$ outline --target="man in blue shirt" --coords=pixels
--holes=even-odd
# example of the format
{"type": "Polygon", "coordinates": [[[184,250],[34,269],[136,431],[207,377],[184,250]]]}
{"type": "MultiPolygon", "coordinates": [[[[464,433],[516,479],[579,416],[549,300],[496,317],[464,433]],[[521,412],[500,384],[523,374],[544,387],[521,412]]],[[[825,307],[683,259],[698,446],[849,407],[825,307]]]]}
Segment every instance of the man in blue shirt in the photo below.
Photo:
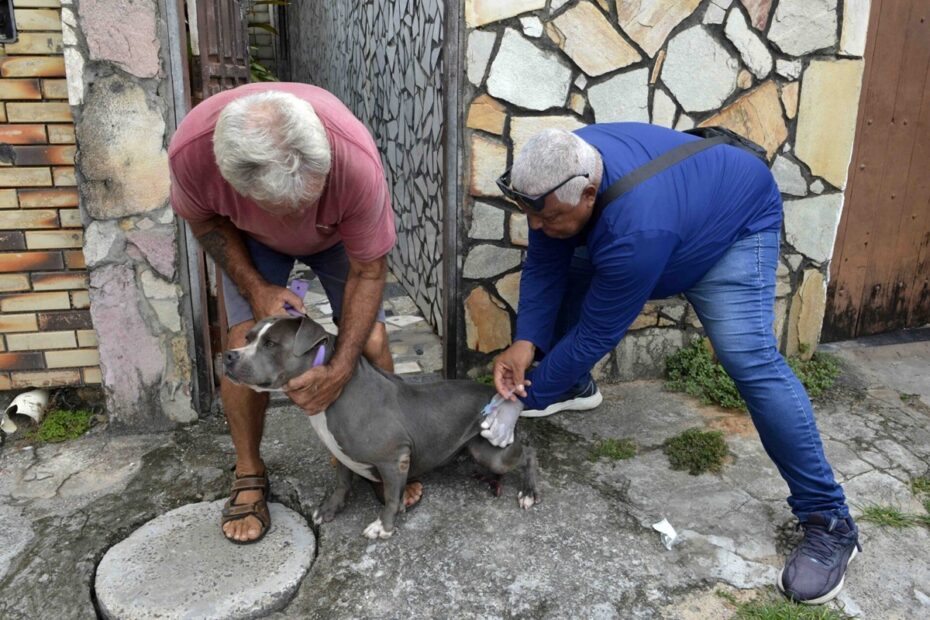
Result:
{"type": "Polygon", "coordinates": [[[846,566],[858,550],[858,532],[824,454],[807,394],[778,351],[772,328],[775,284],[782,213],[781,195],[767,166],[748,151],[729,145],[715,145],[667,168],[596,211],[595,202],[615,181],[651,160],[696,137],[660,127],[630,123],[591,125],[571,133],[551,128],[530,139],[500,181],[503,191],[527,216],[530,230],[528,251],[522,274],[515,342],[494,361],[495,386],[504,400],[484,434],[498,446],[512,441],[512,426],[521,410],[533,416],[597,406],[602,398],[589,374],[595,363],[617,345],[647,301],[684,293],[698,315],[720,361],[746,401],[763,445],[791,490],[787,502],[805,530],[804,540],[788,559],[777,585],[795,600],[818,604],[833,599],[842,588],[846,566]],[[528,369],[541,356],[538,367],[528,369]]]}

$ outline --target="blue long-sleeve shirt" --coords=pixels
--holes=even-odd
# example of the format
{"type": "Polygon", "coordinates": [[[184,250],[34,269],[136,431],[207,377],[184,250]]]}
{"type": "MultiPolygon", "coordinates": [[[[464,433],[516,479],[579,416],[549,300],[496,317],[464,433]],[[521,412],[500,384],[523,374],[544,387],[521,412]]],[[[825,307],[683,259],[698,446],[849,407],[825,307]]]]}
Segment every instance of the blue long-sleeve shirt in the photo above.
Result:
{"type": "MultiPolygon", "coordinates": [[[[649,299],[660,299],[684,292],[694,285],[739,238],[781,225],[782,207],[779,191],[767,166],[754,156],[733,146],[719,145],[692,156],[653,177],[611,203],[587,231],[568,239],[554,239],[532,229],[529,234],[529,245],[521,279],[516,339],[528,340],[547,355],[528,376],[533,383],[523,401],[527,409],[541,409],[560,399],[596,362],[617,345],[649,299]],[[565,291],[570,262],[576,247],[586,245],[595,273],[583,303],[580,321],[556,343],[552,340],[559,305],[565,291]]],[[[594,124],[574,132],[600,152],[604,169],[598,195],[624,175],[678,145],[699,138],[661,127],[635,123],[594,124]]]]}

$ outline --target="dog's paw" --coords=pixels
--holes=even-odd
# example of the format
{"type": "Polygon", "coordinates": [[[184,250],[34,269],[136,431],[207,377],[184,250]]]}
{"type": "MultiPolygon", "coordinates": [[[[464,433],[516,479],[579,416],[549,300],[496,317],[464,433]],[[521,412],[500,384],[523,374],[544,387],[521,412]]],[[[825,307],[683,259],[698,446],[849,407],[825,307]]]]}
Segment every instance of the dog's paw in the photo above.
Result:
{"type": "Polygon", "coordinates": [[[536,492],[524,492],[522,491],[518,493],[518,504],[522,509],[527,510],[541,501],[536,492]]]}
{"type": "Polygon", "coordinates": [[[367,526],[363,532],[364,536],[370,539],[386,539],[391,537],[393,533],[393,530],[389,531],[385,530],[383,526],[380,518],[379,518],[367,526]]]}

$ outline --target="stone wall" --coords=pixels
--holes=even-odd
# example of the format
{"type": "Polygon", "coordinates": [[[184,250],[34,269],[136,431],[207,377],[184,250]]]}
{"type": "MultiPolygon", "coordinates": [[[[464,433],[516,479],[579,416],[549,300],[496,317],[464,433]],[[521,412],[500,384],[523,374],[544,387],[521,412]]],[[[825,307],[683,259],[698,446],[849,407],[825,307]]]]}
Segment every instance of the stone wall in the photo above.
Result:
{"type": "Polygon", "coordinates": [[[370,129],[380,149],[396,215],[398,242],[390,257],[391,268],[429,322],[440,332],[442,328],[442,224],[443,107],[442,84],[443,62],[443,0],[380,0],[364,3],[345,0],[327,2],[290,3],[287,14],[288,41],[292,80],[320,85],[338,96],[370,129]]]}
{"type": "Polygon", "coordinates": [[[135,429],[164,427],[194,419],[191,383],[192,364],[191,317],[182,300],[177,223],[168,204],[169,179],[166,146],[174,122],[171,83],[168,77],[167,25],[163,14],[166,6],[152,0],[62,0],[63,39],[69,101],[75,121],[81,214],[85,228],[83,250],[90,277],[90,314],[98,336],[102,377],[109,415],[115,426],[135,429]]]}
{"type": "Polygon", "coordinates": [[[0,390],[100,384],[99,359],[88,307],[88,279],[81,250],[83,235],[74,171],[74,129],[69,106],[62,49],[61,12],[58,0],[17,0],[14,11],[19,41],[0,46],[0,189],[0,272],[0,390]]]}
{"type": "MultiPolygon", "coordinates": [[[[520,267],[528,237],[525,217],[505,214],[494,182],[531,134],[545,127],[577,128],[592,122],[637,121],[684,129],[699,125],[724,125],[765,146],[785,202],[784,240],[778,273],[775,330],[785,353],[810,355],[819,337],[825,305],[825,281],[841,210],[857,114],[869,0],[642,0],[635,2],[604,0],[466,0],[466,140],[468,194],[461,246],[465,258],[461,276],[462,293],[459,371],[479,372],[511,340],[519,292],[520,267]]],[[[694,312],[681,297],[649,303],[620,346],[597,366],[599,377],[617,379],[660,375],[665,357],[701,330],[694,312]]]]}

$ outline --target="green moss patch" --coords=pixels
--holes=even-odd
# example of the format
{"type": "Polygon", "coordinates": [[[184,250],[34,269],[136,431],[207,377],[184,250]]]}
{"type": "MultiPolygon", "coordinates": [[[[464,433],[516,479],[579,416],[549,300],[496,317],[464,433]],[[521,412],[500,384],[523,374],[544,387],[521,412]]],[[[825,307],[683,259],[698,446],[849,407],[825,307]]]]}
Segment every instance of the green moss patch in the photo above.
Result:
{"type": "Polygon", "coordinates": [[[62,442],[79,437],[85,433],[90,427],[92,412],[84,409],[74,410],[55,409],[48,412],[38,427],[27,434],[25,438],[48,443],[62,442]]]}
{"type": "MultiPolygon", "coordinates": [[[[746,410],[746,406],[733,381],[718,362],[714,360],[712,353],[702,340],[697,340],[666,358],[666,386],[669,390],[687,393],[700,399],[703,404],[713,404],[724,408],[746,410]]],[[[809,361],[798,358],[788,358],[787,362],[803,385],[811,398],[817,398],[833,385],[840,371],[838,363],[833,356],[815,353],[809,361]]]]}
{"type": "Polygon", "coordinates": [[[637,452],[637,445],[632,439],[626,438],[619,439],[607,438],[596,443],[589,454],[589,459],[595,461],[601,458],[606,458],[612,460],[623,460],[631,458],[635,456],[637,452]]]}
{"type": "Polygon", "coordinates": [[[691,428],[665,441],[663,449],[669,460],[673,470],[686,470],[692,475],[697,475],[707,472],[719,472],[730,452],[724,440],[722,431],[705,431],[699,428],[691,428]]]}

